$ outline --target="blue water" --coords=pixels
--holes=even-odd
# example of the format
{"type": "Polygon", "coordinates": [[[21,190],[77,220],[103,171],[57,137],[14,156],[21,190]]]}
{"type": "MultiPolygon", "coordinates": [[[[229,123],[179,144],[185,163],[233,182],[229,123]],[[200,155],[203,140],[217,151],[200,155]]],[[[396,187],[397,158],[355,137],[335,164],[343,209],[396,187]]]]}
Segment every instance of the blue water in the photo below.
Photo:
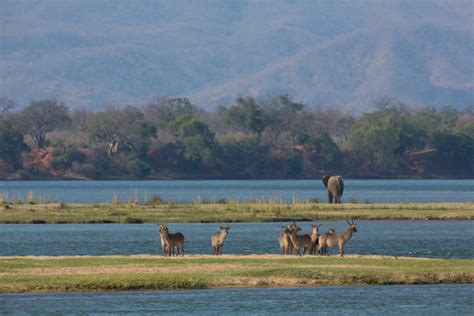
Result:
{"type": "MultiPolygon", "coordinates": [[[[326,192],[321,180],[197,180],[193,181],[175,180],[155,180],[152,181],[0,181],[0,193],[6,195],[9,200],[26,200],[27,193],[33,191],[36,198],[48,199],[68,203],[87,203],[110,202],[115,193],[120,201],[127,201],[136,196],[139,202],[149,199],[153,195],[157,195],[166,200],[172,200],[178,202],[187,202],[199,199],[210,200],[232,199],[237,200],[260,199],[275,199],[289,201],[296,199],[308,200],[316,198],[326,202],[326,192]]],[[[354,199],[360,202],[366,201],[387,203],[410,202],[453,202],[474,201],[474,180],[350,180],[345,180],[345,189],[343,201],[354,199]]]]}
{"type": "MultiPolygon", "coordinates": [[[[53,255],[106,255],[161,254],[161,249],[157,225],[147,224],[73,224],[29,225],[1,224],[0,229],[0,256],[53,255]]],[[[358,231],[347,244],[345,250],[346,254],[383,255],[440,258],[474,258],[474,221],[357,221],[358,231]]],[[[237,223],[232,225],[223,252],[235,254],[269,254],[280,253],[278,238],[283,223],[237,223]]],[[[187,254],[211,254],[210,235],[219,229],[218,224],[168,224],[170,231],[182,231],[189,243],[184,246],[187,254]]],[[[347,228],[345,221],[320,221],[322,233],[331,227],[341,232],[347,228]]],[[[305,233],[310,231],[311,223],[299,223],[305,233]]],[[[333,249],[331,253],[336,254],[338,249],[333,249]]]]}
{"type": "Polygon", "coordinates": [[[0,312],[8,314],[29,315],[33,314],[82,315],[113,315],[122,314],[145,315],[159,314],[182,315],[250,315],[286,315],[290,314],[301,315],[311,315],[315,314],[326,315],[472,315],[473,311],[474,285],[421,285],[419,286],[383,286],[304,288],[290,289],[224,289],[176,291],[83,293],[14,294],[0,296],[0,312]]]}

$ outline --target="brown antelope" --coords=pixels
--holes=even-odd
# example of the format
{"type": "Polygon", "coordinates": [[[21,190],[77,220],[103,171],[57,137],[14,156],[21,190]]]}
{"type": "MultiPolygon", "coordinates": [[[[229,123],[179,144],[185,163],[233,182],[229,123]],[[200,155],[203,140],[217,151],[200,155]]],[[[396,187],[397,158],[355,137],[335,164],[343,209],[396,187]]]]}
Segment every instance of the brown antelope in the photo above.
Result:
{"type": "Polygon", "coordinates": [[[228,232],[231,227],[230,225],[226,227],[222,225],[220,225],[220,232],[216,232],[211,235],[211,243],[213,250],[213,251],[216,256],[221,255],[222,255],[222,249],[224,245],[228,232]]]}
{"type": "Polygon", "coordinates": [[[321,243],[326,243],[328,236],[335,234],[335,230],[334,228],[330,228],[325,234],[319,236],[318,241],[316,252],[321,255],[328,255],[328,250],[327,246],[319,246],[323,244],[321,243]]]}
{"type": "Polygon", "coordinates": [[[289,237],[293,248],[296,253],[297,254],[301,256],[301,254],[300,249],[303,248],[303,255],[306,254],[311,247],[312,244],[310,235],[306,234],[302,235],[299,235],[296,233],[302,229],[299,227],[294,223],[289,227],[289,237]]]}
{"type": "MultiPolygon", "coordinates": [[[[167,245],[166,245],[163,237],[162,228],[161,228],[163,224],[159,225],[160,240],[163,252],[163,255],[166,256],[168,255],[168,252],[167,245]]],[[[173,250],[174,252],[174,249],[173,250]]]]}
{"type": "Polygon", "coordinates": [[[319,240],[319,235],[318,228],[322,225],[320,224],[315,224],[317,225],[312,224],[312,228],[310,236],[311,240],[311,247],[310,254],[315,255],[317,254],[317,247],[319,240]]]}
{"type": "Polygon", "coordinates": [[[290,230],[289,226],[282,226],[283,230],[284,229],[282,233],[279,236],[279,241],[281,250],[282,248],[283,255],[289,255],[292,251],[293,250],[291,241],[290,240],[290,230]]]}
{"type": "Polygon", "coordinates": [[[327,250],[328,248],[339,247],[339,253],[342,258],[344,255],[344,247],[347,241],[351,239],[353,233],[357,232],[356,225],[353,220],[350,222],[346,220],[349,226],[345,232],[341,234],[336,233],[335,230],[331,229],[325,234],[319,237],[318,252],[322,248],[325,255],[329,255],[327,250]]]}
{"type": "Polygon", "coordinates": [[[175,253],[174,252],[176,248],[176,256],[179,256],[180,252],[180,247],[181,249],[181,255],[184,256],[184,247],[185,239],[183,234],[178,232],[179,233],[170,234],[168,228],[165,224],[161,224],[160,227],[160,233],[163,239],[168,256],[171,256],[172,252],[174,257],[175,253]]]}

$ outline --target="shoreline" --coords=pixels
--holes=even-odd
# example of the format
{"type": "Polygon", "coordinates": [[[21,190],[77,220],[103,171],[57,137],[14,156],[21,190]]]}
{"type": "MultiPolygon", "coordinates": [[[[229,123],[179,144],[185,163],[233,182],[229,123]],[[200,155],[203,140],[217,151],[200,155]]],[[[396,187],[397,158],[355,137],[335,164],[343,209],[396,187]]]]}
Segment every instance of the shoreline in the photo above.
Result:
{"type": "Polygon", "coordinates": [[[474,284],[474,259],[439,259],[404,257],[348,255],[343,258],[338,257],[265,255],[236,255],[230,254],[217,257],[210,255],[195,255],[172,258],[153,255],[142,254],[127,256],[26,256],[0,257],[0,293],[66,292],[102,291],[173,290],[223,288],[283,288],[335,286],[394,285],[437,284],[474,284]]]}

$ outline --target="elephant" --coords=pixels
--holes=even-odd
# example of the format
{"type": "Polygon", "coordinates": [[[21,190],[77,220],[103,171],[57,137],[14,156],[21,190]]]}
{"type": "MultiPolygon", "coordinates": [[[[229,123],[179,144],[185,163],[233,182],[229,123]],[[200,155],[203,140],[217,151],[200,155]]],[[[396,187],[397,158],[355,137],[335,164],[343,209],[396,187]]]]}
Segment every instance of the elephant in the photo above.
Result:
{"type": "Polygon", "coordinates": [[[333,203],[333,198],[335,198],[335,202],[336,204],[340,204],[342,203],[341,198],[343,194],[344,189],[344,185],[343,178],[340,176],[324,176],[322,179],[323,182],[328,191],[328,203],[333,203]]]}

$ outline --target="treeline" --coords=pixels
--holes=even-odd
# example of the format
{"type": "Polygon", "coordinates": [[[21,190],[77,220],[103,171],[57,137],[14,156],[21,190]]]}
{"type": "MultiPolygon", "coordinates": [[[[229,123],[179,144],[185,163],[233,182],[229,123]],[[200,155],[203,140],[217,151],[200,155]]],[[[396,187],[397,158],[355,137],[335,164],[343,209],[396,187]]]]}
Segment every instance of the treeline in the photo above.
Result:
{"type": "Polygon", "coordinates": [[[341,174],[347,177],[470,178],[474,177],[474,110],[472,106],[460,112],[450,106],[440,110],[430,107],[413,107],[386,97],[377,100],[375,110],[361,115],[352,115],[333,108],[308,107],[286,95],[256,100],[251,97],[238,98],[233,106],[219,108],[214,112],[205,112],[185,98],[158,97],[140,106],[110,107],[95,112],[82,109],[71,109],[58,100],[37,100],[18,110],[15,102],[7,98],[0,98],[0,178],[19,179],[83,178],[98,179],[144,178],[317,178],[324,174],[341,174]]]}

